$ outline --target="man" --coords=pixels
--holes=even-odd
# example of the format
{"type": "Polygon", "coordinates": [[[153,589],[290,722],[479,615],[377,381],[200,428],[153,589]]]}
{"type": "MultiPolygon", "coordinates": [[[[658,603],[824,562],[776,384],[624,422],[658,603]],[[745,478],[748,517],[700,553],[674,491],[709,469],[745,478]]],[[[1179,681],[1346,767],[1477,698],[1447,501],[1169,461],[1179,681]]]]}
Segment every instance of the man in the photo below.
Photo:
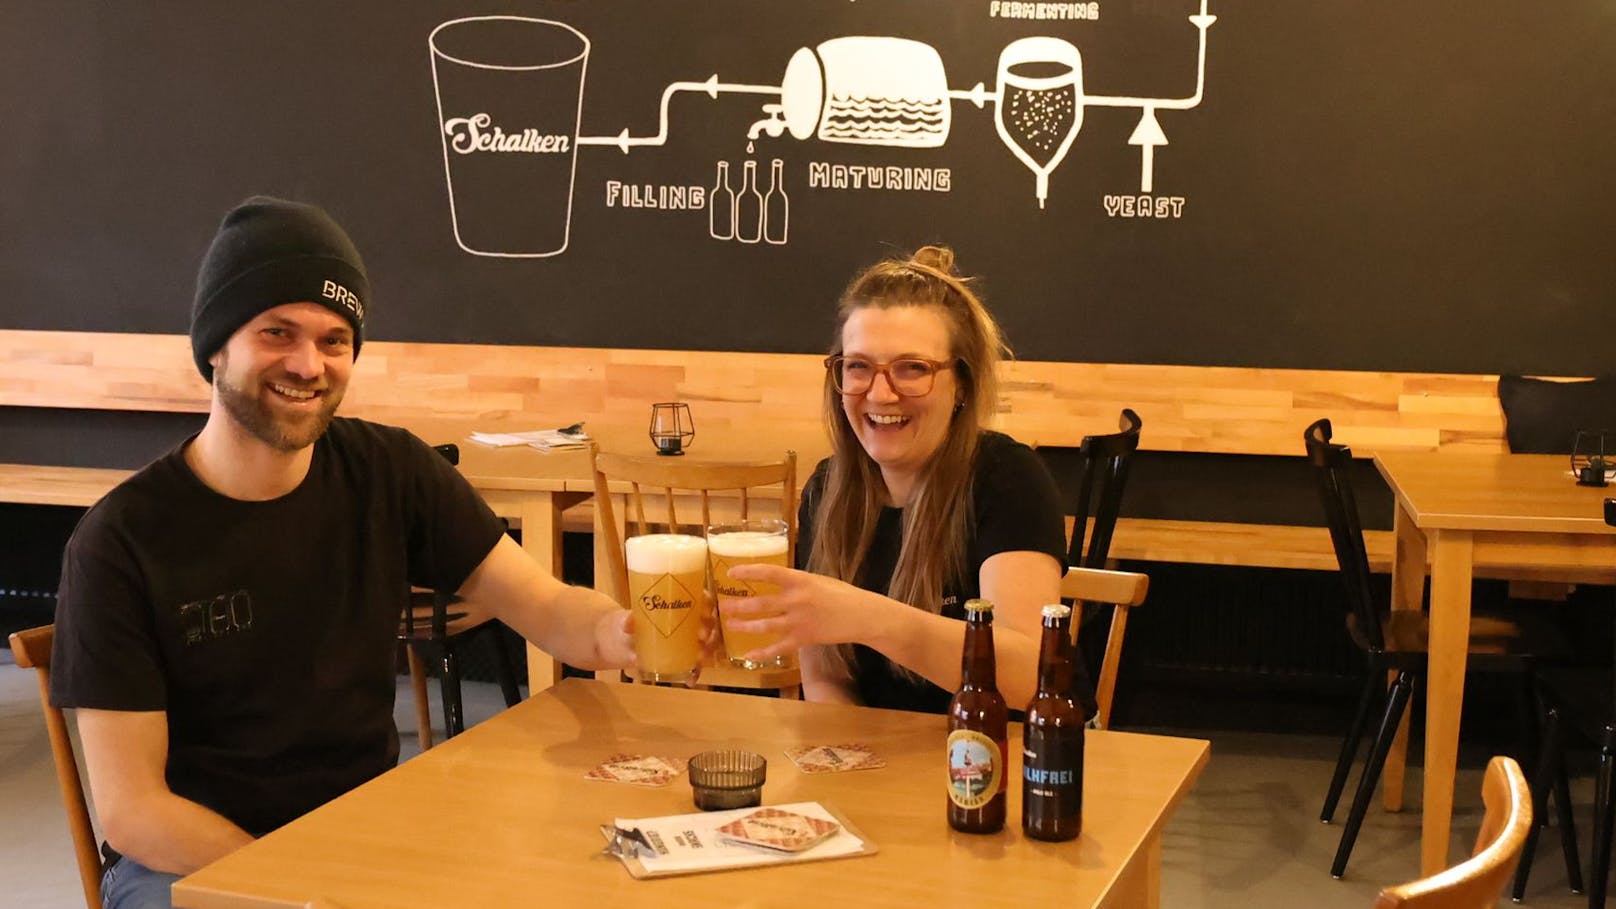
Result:
{"type": "Polygon", "coordinates": [[[201,432],[124,482],[87,513],[68,544],[59,594],[51,697],[58,706],[76,708],[86,764],[111,863],[104,878],[105,904],[116,909],[168,906],[172,882],[395,765],[399,742],[393,722],[395,632],[410,584],[457,591],[567,663],[590,668],[624,667],[632,661],[627,613],[596,592],[564,585],[527,557],[467,482],[427,445],[401,430],[335,416],[361,344],[370,291],[361,259],[343,230],[317,207],[257,196],[226,215],[199,270],[190,334],[196,365],[212,386],[211,411],[201,432]]]}

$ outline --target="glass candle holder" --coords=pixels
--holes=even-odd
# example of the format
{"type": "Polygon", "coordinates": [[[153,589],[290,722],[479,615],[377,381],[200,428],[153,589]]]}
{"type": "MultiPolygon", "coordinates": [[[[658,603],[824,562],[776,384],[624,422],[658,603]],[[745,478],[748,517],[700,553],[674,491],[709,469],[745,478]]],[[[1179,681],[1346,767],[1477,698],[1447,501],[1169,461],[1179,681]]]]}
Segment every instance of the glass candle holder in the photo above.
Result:
{"type": "Polygon", "coordinates": [[[693,440],[695,433],[693,421],[688,404],[680,402],[653,403],[649,432],[649,436],[659,455],[670,456],[682,455],[685,449],[693,440]]]}
{"type": "Polygon", "coordinates": [[[761,791],[766,778],[767,760],[761,755],[750,751],[729,749],[703,752],[689,759],[687,767],[696,807],[705,811],[733,809],[756,806],[761,803],[761,791]]]}

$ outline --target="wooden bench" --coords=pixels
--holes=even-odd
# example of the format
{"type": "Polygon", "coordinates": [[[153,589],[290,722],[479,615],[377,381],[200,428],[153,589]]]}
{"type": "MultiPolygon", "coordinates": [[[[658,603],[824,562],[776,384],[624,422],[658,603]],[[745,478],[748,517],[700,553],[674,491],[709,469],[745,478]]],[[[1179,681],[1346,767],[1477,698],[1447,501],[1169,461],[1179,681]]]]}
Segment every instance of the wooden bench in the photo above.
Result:
{"type": "MultiPolygon", "coordinates": [[[[819,355],[559,348],[369,341],[363,350],[343,413],[408,427],[427,437],[460,437],[468,429],[517,430],[584,422],[589,426],[635,426],[646,423],[651,402],[689,401],[697,426],[696,453],[705,437],[750,434],[797,453],[808,469],[829,450],[819,420],[822,367],[819,355]]],[[[1032,445],[1076,447],[1087,434],[1110,431],[1121,408],[1133,407],[1143,419],[1142,451],[1301,456],[1301,428],[1319,416],[1331,416],[1338,438],[1364,457],[1381,450],[1501,451],[1506,448],[1494,376],[1186,366],[1012,362],[1004,370],[999,428],[1032,445]]],[[[0,406],[191,413],[206,412],[209,392],[192,365],[186,336],[0,330],[0,406]]],[[[1327,533],[1320,527],[1125,518],[1119,523],[1111,555],[1127,560],[1328,570],[1335,567],[1327,533]]],[[[1375,571],[1390,570],[1390,532],[1370,531],[1365,537],[1375,571]]],[[[16,500],[11,480],[0,478],[0,500],[16,500]]],[[[589,513],[569,515],[568,525],[585,530],[589,513]]]]}

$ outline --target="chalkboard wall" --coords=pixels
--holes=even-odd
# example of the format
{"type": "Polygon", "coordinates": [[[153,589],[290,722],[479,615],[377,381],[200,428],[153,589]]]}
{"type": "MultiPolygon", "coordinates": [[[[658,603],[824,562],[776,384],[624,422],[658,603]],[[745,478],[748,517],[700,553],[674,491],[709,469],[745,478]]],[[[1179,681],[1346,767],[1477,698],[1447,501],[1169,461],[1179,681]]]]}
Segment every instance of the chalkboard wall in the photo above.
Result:
{"type": "Polygon", "coordinates": [[[1028,4],[965,0],[586,0],[542,2],[136,2],[3,0],[0,16],[0,324],[12,328],[183,333],[196,263],[224,209],[255,191],[320,202],[345,222],[367,258],[374,285],[372,337],[394,340],[785,351],[822,349],[833,299],[854,271],[888,251],[943,240],[982,285],[1024,359],[1561,374],[1608,373],[1616,303],[1616,5],[1607,0],[1336,2],[1201,0],[1028,4]],[[514,18],[442,29],[434,54],[428,36],[449,19],[496,15],[514,18]],[[786,202],[764,198],[775,159],[786,202]],[[757,195],[743,190],[746,161],[758,166],[757,195]],[[1031,162],[1048,168],[1042,207],[1031,162]],[[738,203],[718,183],[722,161],[738,203]]]}

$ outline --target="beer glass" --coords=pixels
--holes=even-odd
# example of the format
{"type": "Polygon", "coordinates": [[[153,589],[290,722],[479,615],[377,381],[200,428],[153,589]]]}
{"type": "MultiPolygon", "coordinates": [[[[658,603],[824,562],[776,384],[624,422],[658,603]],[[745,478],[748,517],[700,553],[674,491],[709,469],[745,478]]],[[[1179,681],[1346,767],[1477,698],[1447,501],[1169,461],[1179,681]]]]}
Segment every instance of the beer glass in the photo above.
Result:
{"type": "Polygon", "coordinates": [[[640,679],[655,682],[688,682],[694,678],[701,654],[700,634],[703,615],[708,607],[705,584],[708,545],[702,537],[682,534],[652,534],[630,537],[624,540],[631,609],[635,610],[634,643],[640,679]]]}
{"type": "MultiPolygon", "coordinates": [[[[731,568],[749,564],[768,564],[787,567],[789,540],[787,524],[780,520],[752,520],[748,521],[712,525],[707,528],[707,540],[715,596],[720,604],[729,599],[779,593],[778,585],[757,581],[745,581],[730,577],[731,568]]],[[[745,669],[784,668],[792,665],[792,658],[785,654],[763,662],[744,660],[745,653],[773,645],[780,637],[775,633],[744,632],[733,629],[728,618],[720,611],[721,629],[726,652],[732,665],[745,669]]]]}

